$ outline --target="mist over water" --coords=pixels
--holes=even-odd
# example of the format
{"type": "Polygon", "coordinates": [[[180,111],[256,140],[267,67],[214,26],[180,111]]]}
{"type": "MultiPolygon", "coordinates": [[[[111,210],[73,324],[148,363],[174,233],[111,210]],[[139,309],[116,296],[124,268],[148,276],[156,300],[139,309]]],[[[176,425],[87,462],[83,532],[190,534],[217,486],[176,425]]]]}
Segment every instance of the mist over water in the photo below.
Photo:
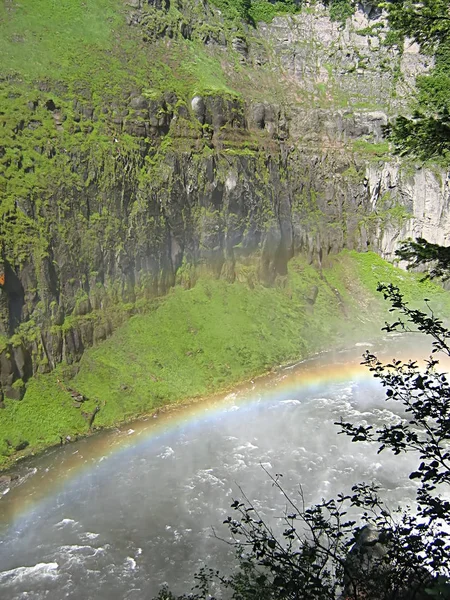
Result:
{"type": "Polygon", "coordinates": [[[413,501],[416,487],[407,477],[417,461],[412,456],[395,457],[387,452],[377,456],[376,448],[368,444],[354,444],[333,424],[340,419],[384,424],[397,419],[394,406],[386,404],[382,387],[357,367],[364,346],[349,353],[324,355],[238,390],[194,418],[171,420],[153,434],[154,422],[140,422],[121,431],[103,433],[29,461],[20,471],[27,481],[11,490],[0,501],[0,588],[6,599],[148,599],[166,582],[175,593],[189,592],[194,574],[204,563],[227,571],[232,563],[232,550],[213,536],[212,527],[224,538],[228,535],[222,519],[231,514],[230,503],[241,495],[239,485],[260,512],[275,527],[286,505],[260,465],[273,474],[283,473],[283,487],[295,497],[301,484],[308,504],[331,497],[360,481],[379,483],[391,508],[413,501]],[[335,377],[326,377],[331,364],[335,377]]]}

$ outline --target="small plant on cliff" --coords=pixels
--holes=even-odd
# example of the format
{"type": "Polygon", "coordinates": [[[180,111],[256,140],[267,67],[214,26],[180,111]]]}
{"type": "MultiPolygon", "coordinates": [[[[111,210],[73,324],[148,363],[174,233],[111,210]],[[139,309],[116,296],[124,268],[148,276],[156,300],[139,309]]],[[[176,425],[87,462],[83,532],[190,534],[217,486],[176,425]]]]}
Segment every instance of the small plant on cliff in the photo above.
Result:
{"type": "Polygon", "coordinates": [[[329,4],[329,11],[331,20],[340,22],[345,25],[346,20],[354,14],[355,10],[354,4],[349,0],[331,0],[329,4]]]}
{"type": "Polygon", "coordinates": [[[287,14],[291,14],[299,12],[300,8],[299,4],[297,4],[292,0],[285,0],[274,2],[274,3],[267,0],[257,0],[252,2],[249,11],[249,16],[255,24],[262,21],[270,23],[276,15],[277,16],[287,14]]]}

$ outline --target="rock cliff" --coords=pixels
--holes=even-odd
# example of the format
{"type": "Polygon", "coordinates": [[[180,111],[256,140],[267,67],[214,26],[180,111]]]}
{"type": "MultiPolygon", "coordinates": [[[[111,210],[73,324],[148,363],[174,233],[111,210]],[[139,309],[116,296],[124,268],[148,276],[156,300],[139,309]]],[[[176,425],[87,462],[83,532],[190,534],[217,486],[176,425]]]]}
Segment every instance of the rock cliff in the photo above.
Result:
{"type": "Polygon", "coordinates": [[[229,22],[208,3],[128,0],[123,13],[128,44],[145,57],[140,70],[121,83],[108,82],[108,67],[99,89],[79,77],[29,80],[14,73],[0,81],[6,108],[0,116],[4,134],[0,144],[0,170],[3,175],[0,276],[0,395],[21,399],[26,381],[37,371],[46,372],[62,361],[77,362],[86,347],[105,338],[127,317],[178,282],[190,287],[203,269],[233,281],[245,267],[268,286],[285,273],[287,260],[300,251],[319,266],[328,256],[345,248],[361,250],[374,249],[390,258],[398,240],[417,233],[437,242],[444,242],[450,225],[448,218],[448,180],[440,173],[404,165],[391,157],[381,129],[391,115],[407,110],[408,96],[416,75],[429,65],[414,47],[406,45],[404,51],[388,42],[381,14],[364,6],[344,25],[332,21],[321,7],[253,27],[229,22]]]}

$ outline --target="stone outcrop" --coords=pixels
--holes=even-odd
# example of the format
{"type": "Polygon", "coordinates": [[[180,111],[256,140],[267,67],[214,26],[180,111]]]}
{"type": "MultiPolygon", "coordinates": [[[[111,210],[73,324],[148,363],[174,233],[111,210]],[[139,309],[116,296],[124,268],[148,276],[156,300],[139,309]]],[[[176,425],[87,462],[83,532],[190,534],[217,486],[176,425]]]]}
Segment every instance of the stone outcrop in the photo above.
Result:
{"type": "Polygon", "coordinates": [[[368,166],[366,172],[368,190],[371,198],[372,209],[374,214],[379,210],[385,210],[386,203],[401,209],[400,217],[391,221],[387,220],[378,232],[378,247],[381,254],[388,259],[392,259],[400,241],[410,238],[422,237],[434,243],[448,246],[450,234],[450,186],[449,177],[447,173],[438,169],[422,168],[409,165],[405,166],[398,160],[381,166],[368,166]]]}
{"type": "Polygon", "coordinates": [[[426,600],[428,595],[427,590],[433,585],[433,579],[425,568],[420,569],[404,566],[403,571],[403,576],[400,581],[397,573],[393,574],[392,570],[396,557],[395,546],[391,545],[384,534],[370,524],[362,527],[357,534],[355,542],[347,556],[345,563],[344,588],[342,600],[358,597],[368,597],[374,600],[385,598],[387,593],[399,600],[426,600]]]}

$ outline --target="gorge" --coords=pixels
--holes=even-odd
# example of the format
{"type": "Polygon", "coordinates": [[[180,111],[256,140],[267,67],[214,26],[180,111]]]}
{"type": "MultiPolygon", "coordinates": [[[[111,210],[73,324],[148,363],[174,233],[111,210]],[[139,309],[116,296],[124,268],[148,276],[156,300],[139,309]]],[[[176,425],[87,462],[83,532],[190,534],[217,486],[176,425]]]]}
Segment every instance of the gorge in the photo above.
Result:
{"type": "MultiPolygon", "coordinates": [[[[332,21],[326,9],[319,6],[253,26],[206,3],[101,0],[84,6],[74,3],[69,12],[6,3],[3,12],[4,41],[1,156],[2,184],[2,282],[0,289],[0,403],[10,412],[23,410],[13,404],[24,396],[28,381],[62,364],[74,366],[57,377],[63,384],[49,384],[54,395],[68,389],[85,349],[100,343],[133,314],[151,311],[174,284],[189,288],[204,276],[247,285],[286,286],[289,259],[300,255],[320,273],[300,291],[306,314],[317,299],[333,289],[339,304],[345,304],[335,283],[323,279],[324,270],[341,250],[374,251],[391,260],[398,241],[413,235],[441,243],[448,233],[448,182],[445,172],[391,156],[382,129],[390,117],[407,110],[415,76],[431,67],[431,59],[419,54],[416,44],[405,42],[403,50],[391,40],[379,9],[361,4],[350,19],[332,21]],[[42,39],[39,9],[49,33],[42,39]]],[[[1,442],[6,457],[25,444],[45,445],[87,428],[78,424],[30,439],[8,429],[1,442]]],[[[307,355],[301,345],[288,354],[279,353],[274,363],[307,355]]],[[[267,360],[255,366],[257,372],[273,365],[267,360]]],[[[73,404],[66,390],[65,403],[73,404]]]]}
{"type": "Polygon", "coordinates": [[[416,343],[379,336],[389,310],[376,291],[378,281],[399,285],[412,306],[423,306],[423,298],[444,319],[450,308],[448,291],[392,264],[400,241],[418,237],[443,245],[450,232],[448,171],[445,166],[394,154],[385,134],[389,122],[412,111],[416,77],[431,72],[435,59],[389,29],[382,9],[371,3],[294,4],[221,0],[74,0],[69,3],[6,0],[0,10],[0,470],[0,583],[12,598],[149,598],[167,581],[176,593],[187,592],[195,570],[213,555],[212,565],[223,567],[231,556],[226,546],[218,550],[208,538],[208,529],[223,518],[233,493],[232,478],[273,512],[284,510],[257,464],[286,473],[294,488],[298,472],[312,503],[366,476],[376,479],[392,503],[412,501],[417,487],[402,476],[413,463],[382,462],[367,447],[359,454],[334,432],[333,422],[342,416],[363,418],[382,426],[400,416],[381,402],[382,390],[351,368],[365,347],[388,348],[407,358],[416,343]],[[285,366],[318,355],[309,363],[285,366]]]}

